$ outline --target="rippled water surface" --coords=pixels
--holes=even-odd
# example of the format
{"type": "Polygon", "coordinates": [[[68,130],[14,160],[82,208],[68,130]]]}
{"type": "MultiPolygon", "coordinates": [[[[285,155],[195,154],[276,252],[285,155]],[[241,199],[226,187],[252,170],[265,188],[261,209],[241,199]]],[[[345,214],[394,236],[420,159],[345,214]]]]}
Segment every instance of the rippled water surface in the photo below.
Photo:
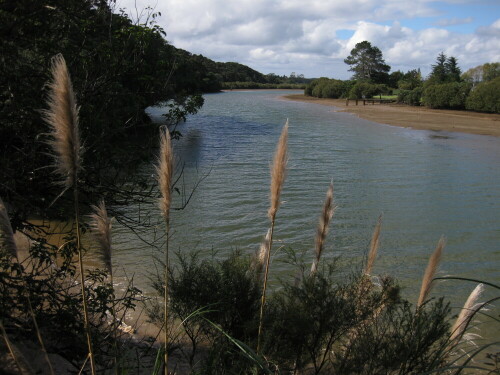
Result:
{"type": "MultiPolygon", "coordinates": [[[[367,249],[373,227],[379,215],[384,214],[380,250],[373,273],[394,275],[399,279],[407,296],[415,298],[428,258],[442,234],[448,238],[439,274],[478,278],[499,284],[500,246],[500,138],[451,133],[412,130],[373,123],[325,106],[282,100],[280,96],[291,92],[271,91],[241,91],[206,95],[204,108],[179,128],[184,137],[174,143],[177,158],[184,166],[184,184],[187,194],[197,181],[202,179],[185,210],[172,212],[172,248],[182,251],[199,250],[205,255],[216,249],[224,255],[235,248],[249,254],[257,248],[269,225],[266,215],[268,205],[269,165],[282,127],[289,118],[289,169],[282,195],[283,204],[278,212],[275,236],[278,244],[300,251],[306,249],[312,252],[317,221],[329,182],[333,180],[336,209],[324,256],[340,256],[344,259],[361,260],[367,249]]],[[[114,235],[115,262],[147,290],[147,277],[155,271],[151,255],[156,252],[124,228],[117,228],[114,235]]],[[[434,289],[435,294],[446,294],[456,306],[461,305],[475,284],[448,281],[434,289]]],[[[158,222],[156,204],[127,207],[128,215],[158,222]]],[[[287,274],[291,268],[282,262],[283,252],[278,250],[273,259],[272,270],[274,276],[287,274]]],[[[143,234],[149,242],[163,234],[161,221],[155,231],[143,234]]],[[[165,111],[153,107],[151,114],[156,118],[165,111]]],[[[153,167],[145,166],[142,173],[154,175],[153,167]]],[[[176,196],[175,207],[182,204],[181,196],[176,196]]]]}

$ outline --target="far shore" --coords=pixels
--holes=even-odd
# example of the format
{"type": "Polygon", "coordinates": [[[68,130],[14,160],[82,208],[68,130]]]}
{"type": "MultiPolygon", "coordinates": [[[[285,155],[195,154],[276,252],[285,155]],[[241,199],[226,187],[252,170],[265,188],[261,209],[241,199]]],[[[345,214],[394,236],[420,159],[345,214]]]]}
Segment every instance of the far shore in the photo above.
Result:
{"type": "Polygon", "coordinates": [[[493,114],[479,113],[467,111],[430,109],[425,107],[417,107],[400,104],[370,104],[364,105],[361,100],[356,107],[354,100],[350,101],[347,107],[345,99],[331,99],[310,97],[302,94],[292,94],[283,96],[284,99],[330,106],[338,108],[338,110],[355,114],[361,118],[375,122],[396,126],[424,130],[454,132],[458,132],[483,135],[500,136],[500,114],[493,114]]]}

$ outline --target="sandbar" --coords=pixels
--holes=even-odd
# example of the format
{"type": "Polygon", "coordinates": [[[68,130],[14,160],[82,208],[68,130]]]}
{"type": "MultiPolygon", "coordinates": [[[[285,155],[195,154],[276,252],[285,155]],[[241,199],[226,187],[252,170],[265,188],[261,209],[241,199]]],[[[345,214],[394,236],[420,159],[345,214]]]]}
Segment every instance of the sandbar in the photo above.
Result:
{"type": "Polygon", "coordinates": [[[361,100],[356,107],[354,100],[350,101],[347,107],[345,99],[331,99],[310,97],[302,94],[292,94],[281,97],[285,99],[336,107],[336,111],[342,111],[352,113],[364,119],[379,123],[402,127],[425,130],[468,133],[473,134],[496,136],[500,136],[500,114],[495,114],[479,113],[470,111],[448,110],[431,109],[426,107],[418,107],[401,104],[392,103],[388,104],[367,104],[365,106],[361,100]]]}

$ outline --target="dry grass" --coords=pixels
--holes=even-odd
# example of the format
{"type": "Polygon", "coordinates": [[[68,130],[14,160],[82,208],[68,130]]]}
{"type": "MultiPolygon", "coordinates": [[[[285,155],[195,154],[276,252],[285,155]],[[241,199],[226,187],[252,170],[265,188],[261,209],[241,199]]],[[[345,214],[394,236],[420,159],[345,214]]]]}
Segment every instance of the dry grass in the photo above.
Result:
{"type": "Polygon", "coordinates": [[[64,59],[60,54],[53,58],[52,72],[53,80],[50,84],[50,92],[48,100],[49,109],[44,112],[44,117],[51,129],[52,140],[49,142],[55,154],[55,163],[56,171],[62,178],[61,184],[67,189],[71,188],[77,181],[78,172],[81,167],[81,149],[78,122],[78,109],[74,92],[66,64],[64,59]]]}
{"type": "Polygon", "coordinates": [[[53,58],[52,71],[53,80],[50,85],[50,92],[48,100],[49,109],[44,112],[45,120],[50,127],[52,140],[49,142],[54,152],[55,171],[61,176],[60,184],[66,187],[56,199],[68,189],[72,188],[75,217],[77,247],[83,310],[84,310],[84,322],[92,374],[96,374],[96,368],[89,322],[87,301],[84,281],[83,253],[81,245],[81,239],[79,215],[78,173],[81,168],[81,151],[79,129],[78,109],[66,63],[61,54],[53,58]]]}
{"type": "Polygon", "coordinates": [[[91,207],[94,212],[91,215],[91,221],[90,226],[94,237],[99,246],[99,253],[105,266],[111,277],[113,276],[112,261],[111,234],[112,220],[108,216],[104,200],[101,200],[98,206],[92,205],[91,207]]]}
{"type": "Polygon", "coordinates": [[[312,265],[311,270],[311,274],[314,274],[317,270],[321,255],[323,251],[324,242],[326,238],[329,228],[329,224],[334,212],[335,207],[333,201],[333,183],[330,183],[329,187],[327,191],[326,198],[323,207],[322,213],[320,217],[315,240],[315,258],[312,265]]]}
{"type": "Polygon", "coordinates": [[[431,256],[429,260],[428,265],[425,271],[423,278],[420,292],[417,304],[417,309],[427,300],[429,295],[432,288],[432,282],[435,275],[441,259],[443,249],[445,245],[446,241],[444,237],[441,237],[435,250],[431,256]]]}
{"type": "Polygon", "coordinates": [[[271,170],[270,200],[270,207],[268,211],[268,216],[273,223],[275,216],[280,204],[280,197],[286,175],[286,167],[288,159],[287,145],[288,131],[288,120],[287,120],[280,137],[278,143],[275,153],[271,170]]]}
{"type": "Polygon", "coordinates": [[[257,354],[259,354],[262,332],[262,328],[264,308],[266,300],[266,293],[269,270],[270,256],[271,252],[276,213],[280,204],[280,197],[286,175],[286,168],[288,160],[287,142],[288,138],[288,129],[289,125],[288,118],[282,130],[276,149],[271,170],[270,199],[270,206],[268,213],[271,223],[268,249],[265,264],[263,287],[260,309],[258,334],[257,345],[257,354]]]}
{"type": "Polygon", "coordinates": [[[368,254],[367,261],[364,273],[367,275],[370,275],[377,255],[379,246],[382,221],[382,215],[380,215],[376,226],[373,233],[370,244],[370,248],[368,254]]]}
{"type": "Polygon", "coordinates": [[[169,299],[168,282],[169,248],[170,212],[171,200],[171,191],[173,176],[173,151],[171,143],[171,137],[168,129],[160,131],[160,151],[158,159],[158,164],[156,168],[161,196],[159,206],[166,225],[166,243],[164,265],[164,280],[165,282],[164,293],[164,369],[165,375],[168,375],[168,349],[169,339],[168,318],[169,314],[168,303],[169,299]]]}
{"type": "Polygon", "coordinates": [[[170,136],[168,129],[165,131],[160,131],[160,150],[157,168],[158,181],[161,195],[160,204],[161,213],[166,221],[168,222],[171,203],[171,186],[173,178],[173,151],[170,136]]]}
{"type": "Polygon", "coordinates": [[[469,296],[451,330],[450,343],[454,345],[458,344],[470,322],[478,307],[476,306],[481,295],[484,289],[484,284],[478,284],[476,288],[472,292],[469,296]]]}

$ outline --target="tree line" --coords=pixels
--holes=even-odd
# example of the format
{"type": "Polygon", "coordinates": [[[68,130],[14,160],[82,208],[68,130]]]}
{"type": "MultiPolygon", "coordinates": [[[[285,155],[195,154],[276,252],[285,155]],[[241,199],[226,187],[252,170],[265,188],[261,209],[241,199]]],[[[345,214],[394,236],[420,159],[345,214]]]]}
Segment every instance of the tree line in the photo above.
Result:
{"type": "Polygon", "coordinates": [[[463,74],[459,66],[457,58],[440,53],[437,58],[428,77],[424,79],[419,69],[413,69],[406,72],[398,71],[390,73],[391,67],[387,65],[379,48],[372,46],[369,41],[358,42],[344,61],[354,73],[351,79],[344,81],[322,77],[310,83],[305,90],[305,95],[328,98],[349,98],[353,99],[370,98],[376,95],[387,95],[396,94],[399,102],[411,105],[424,105],[431,108],[450,109],[464,109],[485,112],[500,113],[500,63],[487,63],[468,70],[463,74]]]}

